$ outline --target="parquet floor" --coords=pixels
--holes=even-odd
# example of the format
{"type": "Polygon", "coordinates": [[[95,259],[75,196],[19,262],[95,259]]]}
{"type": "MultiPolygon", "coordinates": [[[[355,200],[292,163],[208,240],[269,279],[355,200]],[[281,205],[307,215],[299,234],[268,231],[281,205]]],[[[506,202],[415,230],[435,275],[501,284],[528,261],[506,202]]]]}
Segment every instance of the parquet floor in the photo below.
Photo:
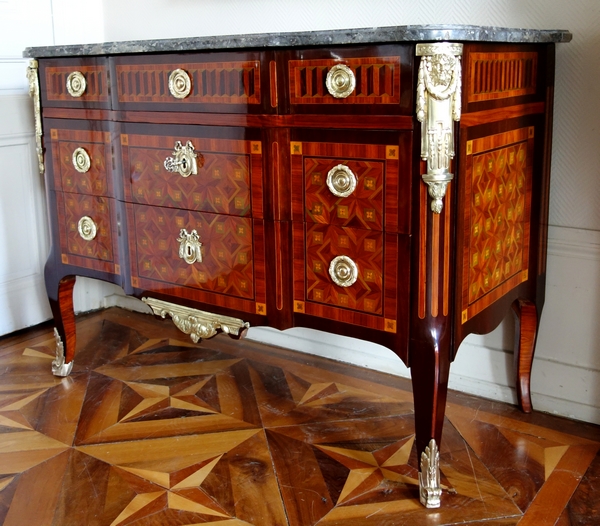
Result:
{"type": "Polygon", "coordinates": [[[78,351],[72,376],[65,379],[54,378],[50,371],[54,342],[50,325],[0,339],[0,523],[9,526],[175,525],[262,526],[448,525],[463,524],[487,526],[600,524],[600,432],[598,427],[536,413],[526,416],[513,407],[454,393],[450,394],[441,453],[442,482],[446,487],[439,510],[427,510],[418,503],[416,455],[414,449],[412,398],[409,381],[315,357],[222,336],[194,345],[168,321],[115,308],[78,318],[78,351]]]}

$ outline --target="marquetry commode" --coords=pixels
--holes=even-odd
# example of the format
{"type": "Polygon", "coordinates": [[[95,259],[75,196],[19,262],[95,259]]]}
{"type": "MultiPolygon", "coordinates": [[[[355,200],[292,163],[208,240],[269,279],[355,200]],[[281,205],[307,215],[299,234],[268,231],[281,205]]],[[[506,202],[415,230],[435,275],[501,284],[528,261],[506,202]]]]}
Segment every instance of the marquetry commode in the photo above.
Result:
{"type": "Polygon", "coordinates": [[[369,340],[389,347],[411,367],[414,392],[417,447],[421,460],[421,501],[432,508],[440,504],[438,456],[450,363],[465,335],[493,330],[512,306],[517,323],[515,355],[519,401],[530,412],[529,379],[538,321],[544,299],[555,43],[570,41],[570,32],[448,26],[415,26],[327,32],[216,37],[27,49],[24,56],[34,58],[28,72],[35,105],[40,169],[45,174],[53,244],[46,268],[46,285],[56,324],[57,352],[54,374],[68,375],[76,352],[72,296],[75,276],[94,277],[121,285],[126,293],[144,299],[157,314],[168,315],[196,342],[221,330],[240,337],[250,324],[284,328],[304,326],[369,340]]]}

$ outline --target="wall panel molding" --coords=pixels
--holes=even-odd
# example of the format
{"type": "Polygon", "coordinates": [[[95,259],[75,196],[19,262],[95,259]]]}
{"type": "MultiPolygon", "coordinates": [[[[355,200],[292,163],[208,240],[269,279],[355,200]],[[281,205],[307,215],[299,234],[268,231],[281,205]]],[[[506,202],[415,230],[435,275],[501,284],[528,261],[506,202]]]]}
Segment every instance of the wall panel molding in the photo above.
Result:
{"type": "Polygon", "coordinates": [[[20,94],[3,95],[0,91],[0,165],[2,172],[0,179],[0,253],[6,255],[0,259],[0,310],[5,314],[0,319],[0,335],[39,323],[49,318],[51,314],[45,292],[43,270],[49,248],[49,239],[42,178],[37,169],[31,100],[28,95],[20,94]]]}

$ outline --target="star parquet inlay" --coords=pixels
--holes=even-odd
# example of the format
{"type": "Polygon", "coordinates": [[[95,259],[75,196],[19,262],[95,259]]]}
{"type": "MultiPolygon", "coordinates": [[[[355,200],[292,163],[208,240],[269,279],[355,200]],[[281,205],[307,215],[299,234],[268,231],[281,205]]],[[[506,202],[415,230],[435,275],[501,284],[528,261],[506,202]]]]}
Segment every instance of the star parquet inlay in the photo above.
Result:
{"type": "Polygon", "coordinates": [[[523,415],[512,408],[451,393],[440,454],[443,492],[441,509],[428,510],[420,505],[411,393],[405,381],[382,374],[247,341],[234,341],[222,335],[195,346],[169,322],[113,308],[78,319],[78,349],[74,370],[69,378],[54,378],[50,371],[54,341],[50,327],[34,330],[28,335],[0,340],[0,523],[7,526],[30,524],[56,526],[80,525],[135,526],[150,525],[291,526],[462,524],[505,526],[518,524],[592,524],[600,502],[591,489],[598,478],[600,434],[596,426],[568,422],[545,415],[523,415]]]}

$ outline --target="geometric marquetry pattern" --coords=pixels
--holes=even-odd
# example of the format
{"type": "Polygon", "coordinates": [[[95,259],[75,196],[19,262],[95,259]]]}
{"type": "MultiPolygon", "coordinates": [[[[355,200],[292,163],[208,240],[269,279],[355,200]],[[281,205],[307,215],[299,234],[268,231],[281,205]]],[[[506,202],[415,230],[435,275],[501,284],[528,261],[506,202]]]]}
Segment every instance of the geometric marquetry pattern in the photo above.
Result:
{"type": "Polygon", "coordinates": [[[467,97],[469,102],[500,99],[531,94],[536,92],[537,66],[538,52],[524,52],[522,53],[471,53],[469,57],[470,65],[467,97]]]}
{"type": "Polygon", "coordinates": [[[59,141],[60,171],[56,176],[60,174],[63,190],[76,193],[96,195],[109,195],[109,191],[105,165],[106,145],[102,143],[78,142],[73,142],[59,141]],[[72,157],[74,151],[78,148],[83,148],[87,153],[90,159],[90,169],[85,173],[81,173],[74,168],[72,157]]]}
{"type": "Polygon", "coordinates": [[[494,149],[472,156],[471,215],[471,233],[469,246],[470,251],[469,304],[474,302],[522,270],[527,267],[527,249],[525,231],[528,227],[529,218],[526,214],[526,201],[530,198],[527,194],[527,139],[504,147],[494,149]]]}
{"type": "Polygon", "coordinates": [[[318,303],[365,312],[381,316],[383,312],[383,237],[382,233],[366,230],[306,223],[306,299],[318,303]],[[349,256],[358,266],[358,280],[350,287],[342,287],[335,284],[329,274],[329,267],[332,260],[339,255],[349,256]]]}
{"type": "Polygon", "coordinates": [[[76,65],[67,67],[49,67],[45,68],[46,87],[45,91],[48,101],[93,102],[108,102],[107,68],[103,65],[91,66],[76,65]],[[84,75],[86,82],[86,88],[84,94],[80,97],[74,97],[70,95],[66,87],[68,76],[75,71],[79,71],[84,75]]]}
{"type": "Polygon", "coordinates": [[[102,196],[109,196],[113,195],[111,139],[110,133],[99,130],[84,129],[80,130],[64,128],[51,128],[49,134],[52,157],[53,178],[49,181],[54,183],[54,189],[75,193],[102,196]],[[84,173],[77,171],[73,163],[73,154],[78,148],[82,148],[90,158],[90,168],[84,173]]]}
{"type": "Polygon", "coordinates": [[[317,142],[291,142],[292,211],[295,220],[383,231],[385,224],[388,231],[397,231],[402,218],[406,215],[405,207],[400,205],[399,201],[405,198],[399,192],[409,193],[410,184],[399,179],[407,175],[400,172],[399,152],[401,148],[398,144],[388,144],[317,142]],[[338,197],[331,192],[327,184],[328,172],[339,165],[346,166],[352,173],[356,182],[355,190],[346,197],[338,197]]]}
{"type": "Polygon", "coordinates": [[[227,295],[250,299],[254,298],[253,247],[253,232],[251,220],[237,217],[139,205],[134,205],[135,215],[134,223],[130,225],[129,239],[135,246],[135,260],[132,264],[133,275],[159,282],[177,284],[227,295]],[[180,236],[181,229],[186,229],[189,234],[196,229],[201,243],[202,261],[189,264],[179,257],[180,244],[177,240],[180,236]]]}
{"type": "Polygon", "coordinates": [[[64,252],[77,256],[106,261],[113,261],[113,247],[110,202],[109,198],[67,193],[57,193],[58,208],[64,210],[64,216],[61,212],[58,216],[63,216],[65,231],[60,230],[61,246],[64,252]],[[78,222],[84,216],[89,216],[97,226],[97,232],[95,238],[88,241],[82,238],[78,231],[78,222]],[[64,201],[64,205],[60,202],[64,201]]]}
{"type": "Polygon", "coordinates": [[[250,526],[419,525],[486,524],[508,526],[523,524],[593,524],[598,502],[593,478],[581,477],[595,465],[600,439],[586,423],[565,429],[565,420],[544,416],[546,426],[529,424],[517,410],[480,400],[450,400],[440,453],[442,504],[434,513],[419,504],[412,396],[407,381],[387,375],[269,347],[248,340],[236,342],[222,335],[194,346],[168,321],[113,309],[78,320],[81,338],[73,373],[67,380],[51,376],[54,340],[49,328],[1,349],[0,366],[0,522],[5,526],[36,524],[51,526],[144,526],[201,524],[250,526]],[[558,521],[565,513],[571,521],[558,521]]]}
{"type": "Polygon", "coordinates": [[[261,180],[262,174],[262,147],[260,142],[236,140],[192,138],[191,141],[198,155],[197,173],[183,178],[179,173],[168,172],[164,165],[165,159],[172,157],[175,143],[183,138],[163,136],[128,134],[122,134],[121,138],[125,177],[126,199],[138,203],[241,216],[251,216],[251,177],[261,180]]]}
{"type": "Polygon", "coordinates": [[[398,104],[400,100],[400,57],[384,57],[370,58],[345,58],[342,63],[348,66],[353,71],[356,81],[356,88],[347,98],[335,98],[328,91],[326,85],[326,78],[329,70],[341,61],[332,59],[296,60],[289,61],[290,87],[290,98],[292,104],[312,104],[317,103],[340,104],[398,104]]]}
{"type": "Polygon", "coordinates": [[[305,197],[306,221],[377,230],[383,230],[384,173],[385,165],[383,161],[371,161],[355,159],[345,160],[304,156],[305,197]],[[329,189],[327,185],[327,175],[330,170],[340,164],[347,166],[355,176],[357,182],[356,189],[348,197],[337,197],[329,189]]]}
{"type": "Polygon", "coordinates": [[[473,157],[473,173],[471,213],[471,233],[470,254],[471,262],[469,303],[473,302],[522,269],[523,265],[523,248],[524,234],[523,229],[525,205],[525,171],[527,142],[491,151],[473,157]]]}
{"type": "Polygon", "coordinates": [[[224,62],[162,64],[116,65],[118,96],[119,102],[153,102],[185,104],[190,103],[249,104],[260,104],[260,64],[258,61],[224,62]],[[174,69],[184,69],[191,78],[192,90],[186,98],[178,99],[172,96],[168,88],[169,76],[174,69]]]}

